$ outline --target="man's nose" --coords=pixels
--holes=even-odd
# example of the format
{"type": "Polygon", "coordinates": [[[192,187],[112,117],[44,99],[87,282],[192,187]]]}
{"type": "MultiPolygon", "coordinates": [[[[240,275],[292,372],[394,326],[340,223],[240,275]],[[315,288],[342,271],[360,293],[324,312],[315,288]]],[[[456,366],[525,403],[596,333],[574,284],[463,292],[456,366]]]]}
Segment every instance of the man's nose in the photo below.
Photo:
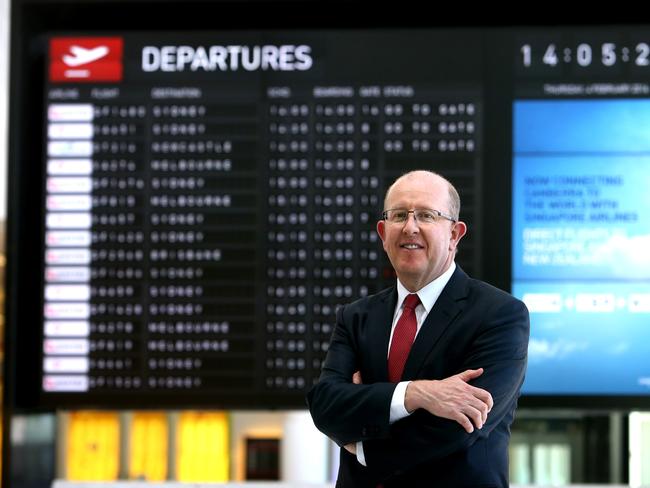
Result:
{"type": "Polygon", "coordinates": [[[409,234],[419,232],[419,227],[417,221],[413,212],[412,212],[407,215],[407,219],[404,223],[403,228],[403,232],[409,234]]]}

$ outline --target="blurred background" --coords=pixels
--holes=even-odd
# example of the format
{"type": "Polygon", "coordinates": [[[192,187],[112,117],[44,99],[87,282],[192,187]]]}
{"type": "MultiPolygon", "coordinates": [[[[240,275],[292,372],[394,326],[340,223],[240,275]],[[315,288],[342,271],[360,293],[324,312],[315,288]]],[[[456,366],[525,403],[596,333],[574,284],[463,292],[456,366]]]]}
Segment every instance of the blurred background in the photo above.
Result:
{"type": "Polygon", "coordinates": [[[362,3],[246,1],[0,1],[0,288],[3,369],[2,478],[6,487],[81,486],[83,482],[204,483],[276,482],[294,486],[331,486],[337,470],[338,447],[317,431],[305,409],[304,395],[317,379],[333,327],[336,306],[388,287],[395,278],[374,231],[386,186],[402,172],[424,168],[442,173],[458,187],[463,203],[461,217],[470,227],[456,260],[468,273],[523,298],[531,313],[529,365],[510,445],[511,481],[515,486],[650,485],[650,157],[650,38],[648,26],[616,18],[589,23],[568,17],[560,25],[548,15],[525,24],[485,25],[479,15],[424,17],[411,2],[394,12],[362,3]]]}

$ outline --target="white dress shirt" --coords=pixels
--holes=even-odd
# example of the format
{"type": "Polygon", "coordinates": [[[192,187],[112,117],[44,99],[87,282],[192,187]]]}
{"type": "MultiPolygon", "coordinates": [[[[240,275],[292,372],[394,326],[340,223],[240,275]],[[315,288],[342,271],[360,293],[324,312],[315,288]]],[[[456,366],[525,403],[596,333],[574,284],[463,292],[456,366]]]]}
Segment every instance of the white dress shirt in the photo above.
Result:
{"type": "MultiPolygon", "coordinates": [[[[415,310],[417,325],[416,338],[428,314],[432,309],[441,293],[447,284],[456,268],[455,262],[452,262],[448,269],[440,276],[416,292],[420,301],[415,310]]],[[[393,394],[390,409],[389,423],[391,424],[409,415],[404,405],[406,389],[410,381],[403,381],[398,383],[393,394]]],[[[393,318],[387,355],[390,350],[390,346],[397,323],[402,314],[404,301],[407,295],[411,294],[398,279],[397,282],[397,290],[398,296],[397,303],[393,318]]],[[[366,466],[362,440],[356,443],[356,453],[357,459],[362,465],[366,466]]]]}

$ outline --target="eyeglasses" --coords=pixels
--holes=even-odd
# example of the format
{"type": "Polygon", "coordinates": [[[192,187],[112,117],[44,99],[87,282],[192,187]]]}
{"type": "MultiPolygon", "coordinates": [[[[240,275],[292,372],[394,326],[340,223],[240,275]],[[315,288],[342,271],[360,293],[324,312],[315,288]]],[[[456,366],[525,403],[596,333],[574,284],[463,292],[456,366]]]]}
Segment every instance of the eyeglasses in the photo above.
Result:
{"type": "Polygon", "coordinates": [[[383,219],[391,223],[405,223],[408,219],[409,214],[413,213],[415,220],[420,224],[431,224],[443,219],[456,223],[458,221],[451,216],[434,209],[416,209],[410,210],[402,208],[396,208],[394,209],[390,209],[383,211],[382,216],[383,219]]]}

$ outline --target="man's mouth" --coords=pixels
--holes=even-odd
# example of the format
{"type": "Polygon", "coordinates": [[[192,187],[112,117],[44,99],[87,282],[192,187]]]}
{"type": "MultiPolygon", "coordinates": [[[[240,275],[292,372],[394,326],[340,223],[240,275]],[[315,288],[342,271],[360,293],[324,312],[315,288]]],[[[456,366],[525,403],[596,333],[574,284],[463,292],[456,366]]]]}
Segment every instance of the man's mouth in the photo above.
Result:
{"type": "Polygon", "coordinates": [[[415,243],[404,243],[406,244],[401,244],[400,247],[405,249],[412,250],[423,249],[423,246],[415,243]]]}

